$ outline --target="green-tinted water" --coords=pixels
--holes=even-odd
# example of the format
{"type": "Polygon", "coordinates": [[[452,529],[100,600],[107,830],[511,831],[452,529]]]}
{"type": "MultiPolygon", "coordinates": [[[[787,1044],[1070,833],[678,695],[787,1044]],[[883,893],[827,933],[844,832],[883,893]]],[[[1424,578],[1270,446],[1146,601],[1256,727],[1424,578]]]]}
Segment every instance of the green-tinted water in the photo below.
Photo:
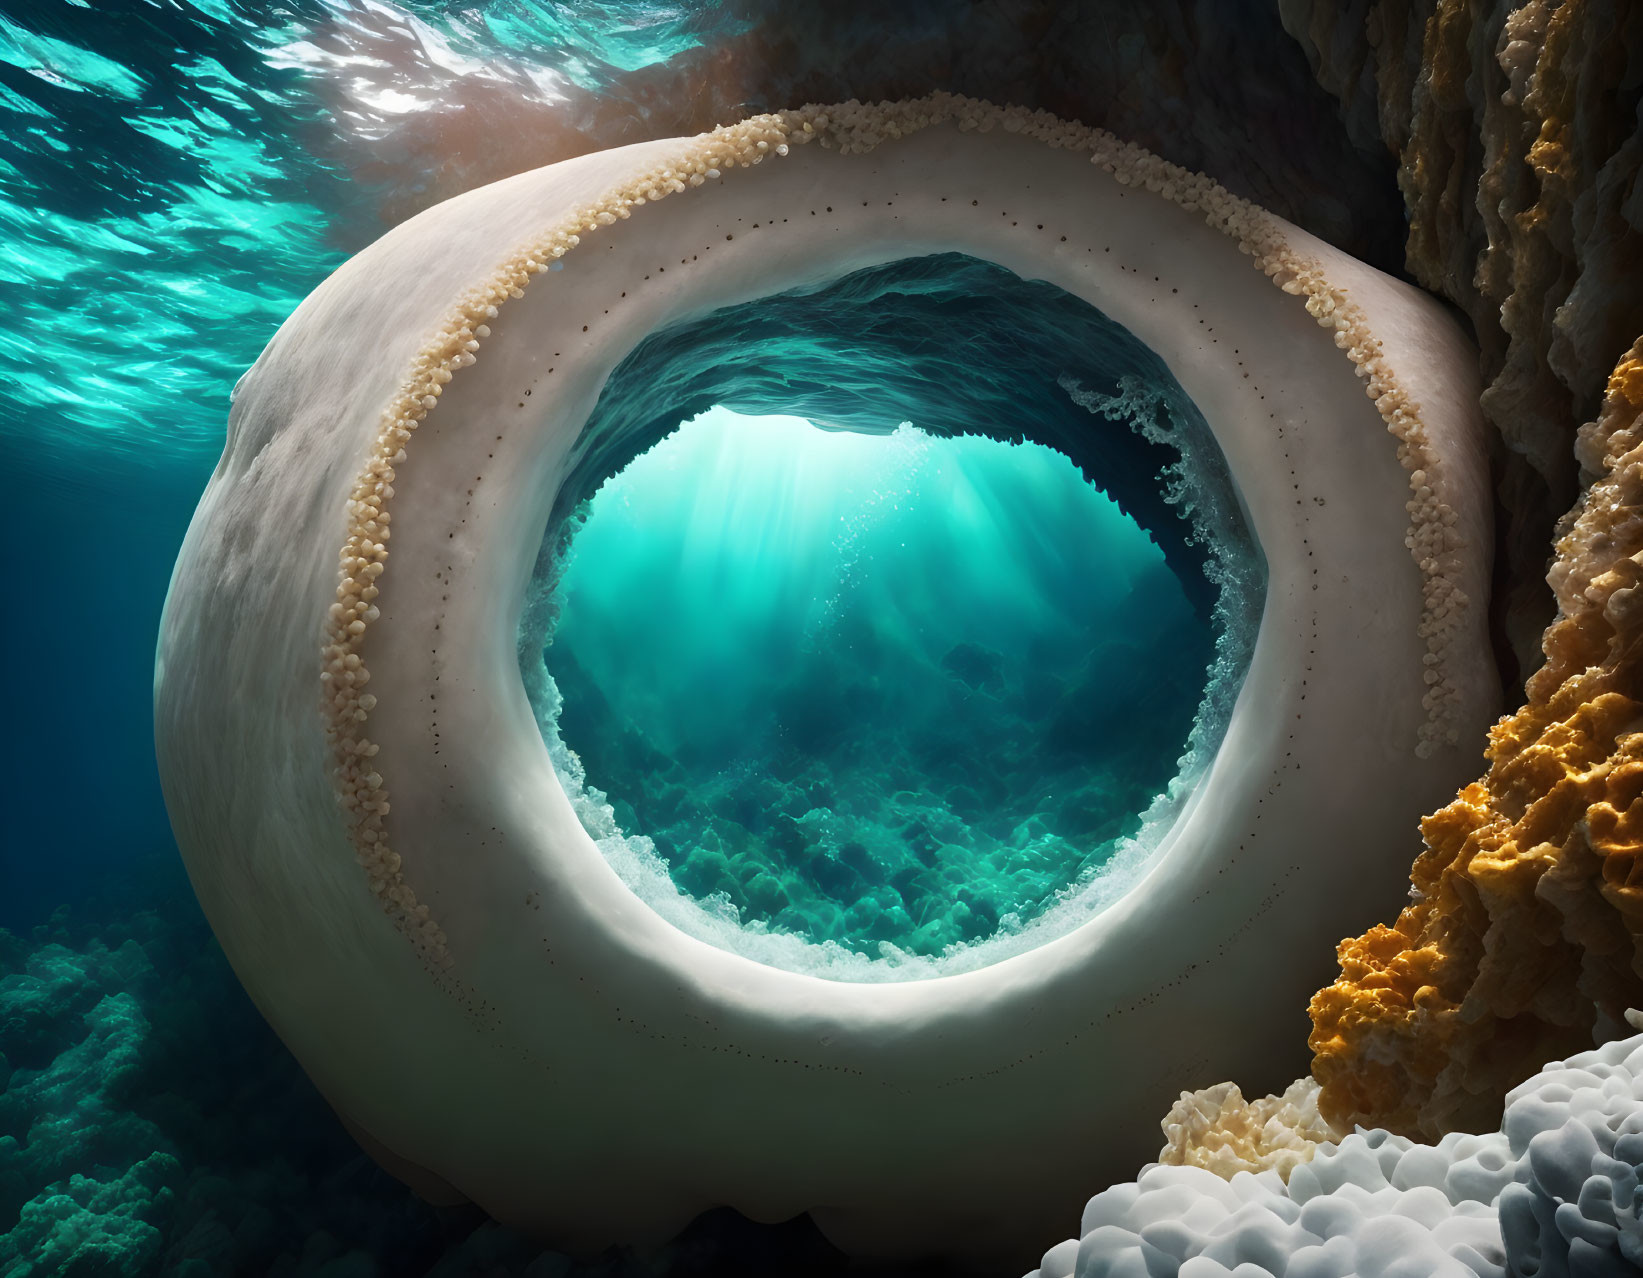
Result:
{"type": "Polygon", "coordinates": [[[1059,454],[1038,444],[930,436],[906,425],[886,436],[823,431],[798,418],[745,418],[719,409],[696,419],[609,481],[592,502],[561,582],[563,610],[547,660],[566,702],[559,726],[628,834],[649,836],[681,889],[747,922],[873,954],[882,942],[930,956],[1030,918],[1083,873],[1102,865],[1177,771],[1212,657],[1212,638],[1150,537],[1059,454]]]}
{"type": "Polygon", "coordinates": [[[679,927],[767,962],[854,979],[897,979],[993,961],[1066,929],[1123,893],[1167,830],[1176,806],[1216,746],[1259,617],[1264,577],[1212,435],[1162,362],[1118,325],[1062,290],[955,253],[896,261],[708,315],[650,336],[613,371],[585,431],[590,445],[560,495],[522,635],[521,664],[562,778],[588,829],[628,884],[679,927]]]}

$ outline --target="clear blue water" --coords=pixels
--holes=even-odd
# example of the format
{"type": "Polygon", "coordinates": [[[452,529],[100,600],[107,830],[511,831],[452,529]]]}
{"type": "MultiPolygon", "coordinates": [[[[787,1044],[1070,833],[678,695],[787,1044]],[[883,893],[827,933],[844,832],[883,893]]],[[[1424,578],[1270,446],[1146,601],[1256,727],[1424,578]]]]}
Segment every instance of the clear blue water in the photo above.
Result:
{"type": "MultiPolygon", "coordinates": [[[[148,726],[154,632],[174,555],[222,443],[230,387],[301,298],[353,252],[409,213],[476,183],[596,146],[705,126],[750,95],[727,73],[715,81],[702,69],[780,60],[784,29],[762,7],[703,3],[344,4],[339,0],[12,0],[0,5],[0,473],[7,550],[7,791],[0,830],[0,1274],[836,1273],[843,1266],[805,1221],[770,1229],[715,1215],[652,1262],[618,1256],[576,1265],[467,1211],[423,1206],[358,1152],[243,995],[199,916],[178,863],[160,799],[148,726]]],[[[1010,438],[1010,413],[1059,448],[1055,423],[1104,421],[1103,404],[1126,422],[1148,416],[1146,386],[1120,385],[1121,371],[1058,361],[1035,380],[1034,398],[978,387],[954,418],[914,386],[880,376],[906,353],[892,344],[872,380],[901,398],[877,420],[888,429],[905,419],[937,437],[984,418],[988,434],[1010,438]],[[1070,373],[1096,419],[1056,379],[1070,373]]],[[[895,660],[923,663],[924,697],[936,690],[995,712],[1021,690],[1007,636],[899,646],[895,660]]],[[[1199,624],[1213,609],[1203,558],[1175,525],[1157,472],[1172,452],[1129,452],[1127,489],[1111,493],[1139,523],[1153,531],[1199,624]]],[[[873,551],[823,625],[854,633],[892,579],[918,562],[879,554],[894,517],[872,525],[873,551]]],[[[1073,527],[1089,498],[1065,468],[1039,480],[1068,504],[987,530],[1001,562],[1032,528],[1073,527]]],[[[821,421],[861,412],[793,380],[782,405],[747,390],[723,401],[750,413],[792,411],[821,421]]],[[[982,458],[991,441],[958,441],[920,480],[944,495],[999,470],[982,458]]],[[[1062,571],[1047,554],[1021,586],[1067,632],[1079,604],[1049,583],[1062,571]]],[[[719,400],[685,376],[665,415],[638,424],[651,442],[719,400]]],[[[667,820],[640,812],[645,783],[626,790],[634,831],[669,837],[667,820]]],[[[899,46],[925,50],[945,18],[930,4],[899,46]]],[[[567,709],[565,732],[591,761],[602,732],[567,709]]],[[[986,797],[940,792],[970,829],[986,797]]],[[[560,643],[606,623],[568,608],[560,643]]],[[[586,497],[622,458],[595,456],[586,497]]],[[[625,763],[594,779],[622,799],[625,763]]],[[[1016,504],[1002,489],[976,501],[993,515],[1016,504]]],[[[897,448],[896,439],[837,438],[844,447],[897,448]]],[[[1069,454],[1086,475],[1121,461],[1069,454]]],[[[702,870],[689,889],[711,895],[718,881],[702,870]]],[[[855,14],[840,32],[883,31],[855,14]]]]}

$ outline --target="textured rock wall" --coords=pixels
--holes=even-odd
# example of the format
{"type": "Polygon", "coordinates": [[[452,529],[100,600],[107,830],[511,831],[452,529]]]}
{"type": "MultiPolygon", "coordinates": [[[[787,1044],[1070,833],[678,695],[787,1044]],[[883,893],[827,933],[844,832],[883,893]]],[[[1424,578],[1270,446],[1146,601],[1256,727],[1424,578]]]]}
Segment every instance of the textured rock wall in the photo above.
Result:
{"type": "Polygon", "coordinates": [[[1643,992],[1643,343],[1641,337],[1613,369],[1599,416],[1580,430],[1574,454],[1590,486],[1561,526],[1550,580],[1560,615],[1544,637],[1545,664],[1528,682],[1526,706],[1491,730],[1488,774],[1422,823],[1427,848],[1413,865],[1411,903],[1392,926],[1378,926],[1339,947],[1342,977],[1312,1000],[1314,1076],[1323,1086],[1318,1108],[1338,1127],[1379,1126],[1432,1139],[1450,1129],[1483,1130],[1497,1119],[1504,1093],[1549,1058],[1624,1032],[1622,1014],[1643,992]]]}
{"type": "Polygon", "coordinates": [[[535,89],[529,67],[498,56],[483,66],[456,66],[427,47],[425,34],[392,8],[372,7],[341,12],[313,41],[312,65],[332,68],[326,91],[341,119],[361,122],[371,145],[334,131],[312,142],[380,192],[381,217],[389,223],[485,182],[600,148],[703,131],[758,113],[814,102],[915,98],[939,90],[1035,108],[1105,128],[1189,169],[1198,170],[1382,270],[1398,273],[1402,258],[1402,218],[1393,158],[1372,133],[1350,138],[1298,46],[1285,34],[1271,0],[985,0],[957,5],[945,0],[833,0],[823,5],[784,0],[733,0],[699,9],[700,45],[656,64],[629,71],[583,59],[594,87],[557,82],[551,95],[535,89]],[[376,103],[388,90],[400,102],[421,98],[426,108],[384,114],[376,103]]]}
{"type": "Polygon", "coordinates": [[[1278,0],[1285,25],[1306,51],[1320,82],[1338,97],[1348,132],[1358,144],[1378,135],[1394,156],[1409,215],[1407,268],[1420,283],[1466,310],[1477,332],[1486,384],[1481,403],[1498,439],[1495,461],[1502,510],[1495,617],[1528,678],[1525,707],[1492,730],[1487,775],[1422,824],[1426,847],[1413,868],[1412,903],[1396,921],[1341,944],[1342,978],[1312,1001],[1321,1113],[1339,1125],[1359,1122],[1427,1136],[1492,1124],[1506,1090],[1551,1057],[1618,1033],[1621,1010],[1643,1000],[1643,880],[1636,868],[1643,787],[1643,698],[1639,670],[1643,609],[1631,601],[1643,576],[1643,347],[1629,346],[1643,328],[1643,7],[1629,0],[1359,0],[1346,4],[1278,0]],[[1556,529],[1555,563],[1545,572],[1555,519],[1586,489],[1556,529]],[[1538,628],[1555,605],[1556,619],[1541,638],[1538,628]]]}
{"type": "Polygon", "coordinates": [[[1361,146],[1377,135],[1395,157],[1409,218],[1407,268],[1416,281],[1465,310],[1476,329],[1486,384],[1481,404],[1501,443],[1496,460],[1503,511],[1496,619],[1526,675],[1537,665],[1536,642],[1552,606],[1541,585],[1551,527],[1578,491],[1571,442],[1577,424],[1594,416],[1609,368],[1643,328],[1643,134],[1643,6],[1632,0],[1277,0],[1285,26],[1304,48],[1321,84],[1337,96],[1350,137],[1361,146]]]}

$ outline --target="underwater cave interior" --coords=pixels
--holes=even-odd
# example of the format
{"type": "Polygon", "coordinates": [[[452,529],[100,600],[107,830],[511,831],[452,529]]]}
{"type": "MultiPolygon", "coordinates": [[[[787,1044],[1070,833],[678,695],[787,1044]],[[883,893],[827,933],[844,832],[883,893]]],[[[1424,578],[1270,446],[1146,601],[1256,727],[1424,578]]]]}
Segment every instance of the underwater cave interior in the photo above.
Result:
{"type": "Polygon", "coordinates": [[[890,957],[901,976],[959,970],[1064,932],[1125,890],[1216,750],[1259,624],[1265,572],[1213,434],[1157,355],[1077,297],[951,252],[894,262],[691,320],[647,338],[613,372],[585,429],[588,445],[558,494],[521,631],[522,673],[560,774],[586,827],[639,895],[688,932],[785,967],[879,980],[889,974],[849,956],[890,957]]]}
{"type": "MultiPolygon", "coordinates": [[[[16,299],[0,329],[0,470],[9,484],[8,796],[0,849],[0,1277],[906,1275],[1476,1276],[1643,1273],[1643,996],[1643,612],[1629,606],[1643,558],[1643,10],[1622,0],[1225,0],[861,4],[696,0],[16,0],[0,4],[0,274],[16,299]],[[1304,462],[1221,447],[1244,364],[1211,396],[1192,348],[1070,291],[1055,246],[996,262],[962,234],[815,273],[821,241],[746,259],[788,281],[709,308],[673,307],[565,410],[585,425],[562,467],[483,475],[541,517],[512,526],[514,591],[463,595],[474,615],[434,619],[484,548],[394,602],[456,484],[440,436],[493,369],[596,363],[603,347],[506,345],[514,313],[559,322],[543,293],[657,224],[817,155],[775,131],[819,121],[868,170],[922,125],[881,106],[950,93],[1021,107],[986,124],[1096,153],[1167,237],[1185,207],[1245,256],[1209,289],[1260,292],[1263,318],[1220,335],[1267,352],[1271,376],[1346,387],[1304,462]],[[480,249],[486,183],[742,122],[704,194],[684,168],[598,208],[574,254],[511,278],[450,345],[414,366],[432,429],[367,463],[401,467],[391,562],[384,489],[349,491],[358,459],[317,434],[239,451],[224,420],[374,421],[394,382],[363,409],[326,366],[377,369],[333,337],[303,381],[261,382],[343,278],[397,360],[438,331],[448,258],[482,276],[537,224],[528,212],[480,249]],[[385,304],[349,263],[454,196],[470,201],[385,304]],[[429,666],[441,707],[403,697],[421,623],[481,636],[484,658],[429,666]],[[298,634],[292,676],[258,627],[224,625],[265,576],[289,592],[259,628],[298,634]],[[345,510],[352,541],[306,564],[302,529],[345,510]],[[1335,618],[1301,624],[1322,555],[1335,618]],[[343,660],[329,599],[370,636],[343,660]],[[508,822],[542,837],[513,863],[494,837],[508,822]],[[1305,747],[1278,744],[1290,711],[1322,721],[1305,747]],[[1426,678],[1429,715],[1417,763],[1407,712],[1426,678]],[[193,630],[232,642],[170,670],[193,630]],[[359,592],[368,522],[382,608],[359,592]],[[223,512],[284,499],[260,532],[223,512]],[[1351,525],[1397,531],[1360,558],[1351,525]]],[[[1138,292],[1212,279],[1186,240],[1133,275],[1138,292]]]]}

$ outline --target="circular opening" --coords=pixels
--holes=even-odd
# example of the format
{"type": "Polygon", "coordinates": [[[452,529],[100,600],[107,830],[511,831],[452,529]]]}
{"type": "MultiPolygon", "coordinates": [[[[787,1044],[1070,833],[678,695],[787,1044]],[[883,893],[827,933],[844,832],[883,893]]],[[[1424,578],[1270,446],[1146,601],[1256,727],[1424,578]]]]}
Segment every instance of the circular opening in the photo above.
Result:
{"type": "Polygon", "coordinates": [[[1082,300],[977,260],[953,254],[902,260],[718,312],[651,336],[614,371],[585,430],[586,452],[559,494],[521,635],[521,667],[561,781],[606,858],[637,893],[684,930],[770,964],[846,979],[904,979],[984,965],[1068,931],[1132,887],[1213,755],[1254,638],[1265,575],[1211,432],[1159,359],[1082,300]]]}

